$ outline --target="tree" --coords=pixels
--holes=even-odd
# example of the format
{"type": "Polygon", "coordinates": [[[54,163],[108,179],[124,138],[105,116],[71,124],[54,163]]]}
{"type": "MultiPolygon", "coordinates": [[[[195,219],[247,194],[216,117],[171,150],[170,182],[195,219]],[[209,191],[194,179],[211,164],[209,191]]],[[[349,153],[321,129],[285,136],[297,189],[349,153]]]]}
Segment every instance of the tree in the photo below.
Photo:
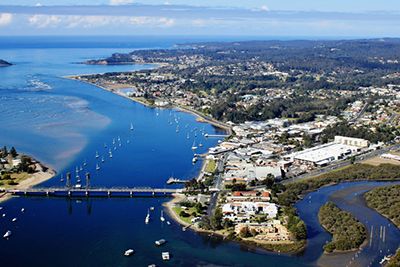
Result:
{"type": "Polygon", "coordinates": [[[211,217],[210,222],[211,227],[215,230],[219,230],[222,229],[222,220],[223,216],[222,212],[220,208],[217,208],[215,211],[214,215],[211,217]]]}
{"type": "Polygon", "coordinates": [[[16,157],[18,154],[15,148],[13,147],[12,147],[9,152],[10,155],[11,153],[12,157],[16,157]]]}

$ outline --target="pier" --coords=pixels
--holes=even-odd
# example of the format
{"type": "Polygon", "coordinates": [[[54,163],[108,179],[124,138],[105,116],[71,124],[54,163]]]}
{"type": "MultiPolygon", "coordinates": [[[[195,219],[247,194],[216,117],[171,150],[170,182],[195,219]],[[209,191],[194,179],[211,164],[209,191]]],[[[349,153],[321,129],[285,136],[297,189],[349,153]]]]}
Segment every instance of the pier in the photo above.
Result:
{"type": "Polygon", "coordinates": [[[227,135],[219,134],[221,135],[215,134],[206,134],[208,133],[204,134],[204,137],[208,138],[208,137],[212,138],[210,137],[219,138],[226,138],[230,136],[231,135],[227,135]]]}
{"type": "Polygon", "coordinates": [[[190,181],[186,180],[184,180],[172,177],[170,177],[167,181],[166,183],[169,185],[170,184],[174,184],[179,183],[184,184],[190,181]]]}
{"type": "Polygon", "coordinates": [[[4,190],[3,193],[10,194],[16,196],[24,196],[47,197],[62,197],[66,198],[79,197],[119,198],[148,197],[169,197],[175,193],[179,193],[183,192],[183,189],[172,189],[150,188],[145,187],[143,188],[73,188],[64,187],[60,188],[38,188],[22,189],[4,190]]]}

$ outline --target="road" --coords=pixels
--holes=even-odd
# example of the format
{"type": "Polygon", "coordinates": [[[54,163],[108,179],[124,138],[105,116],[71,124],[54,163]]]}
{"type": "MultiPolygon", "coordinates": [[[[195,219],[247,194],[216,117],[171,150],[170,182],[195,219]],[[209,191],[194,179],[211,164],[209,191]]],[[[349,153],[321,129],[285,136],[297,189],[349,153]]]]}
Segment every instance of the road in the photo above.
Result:
{"type": "MultiPolygon", "coordinates": [[[[351,159],[347,159],[345,160],[339,161],[336,163],[330,164],[329,166],[315,170],[293,178],[282,181],[283,184],[285,184],[296,181],[309,178],[316,176],[338,169],[351,165],[351,159]]],[[[358,163],[368,159],[376,157],[388,152],[391,150],[395,150],[400,149],[400,144],[397,144],[385,147],[384,147],[380,149],[369,152],[369,153],[356,156],[356,161],[354,162],[358,163]]]]}
{"type": "Polygon", "coordinates": [[[222,182],[223,178],[222,175],[224,170],[224,166],[227,158],[227,154],[224,154],[220,160],[218,160],[216,176],[215,183],[215,187],[216,191],[211,194],[210,201],[209,205],[207,209],[207,214],[208,216],[212,216],[214,212],[216,207],[219,194],[222,189],[223,184],[222,182]]]}

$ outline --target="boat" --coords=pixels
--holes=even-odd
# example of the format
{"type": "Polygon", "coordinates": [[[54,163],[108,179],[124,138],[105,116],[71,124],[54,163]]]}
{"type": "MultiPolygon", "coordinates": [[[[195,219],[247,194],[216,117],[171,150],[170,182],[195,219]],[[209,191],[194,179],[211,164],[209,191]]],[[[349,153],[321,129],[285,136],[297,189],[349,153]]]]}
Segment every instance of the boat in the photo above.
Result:
{"type": "Polygon", "coordinates": [[[79,173],[79,170],[77,166],[76,167],[76,168],[75,172],[78,173],[79,173]]]}
{"type": "Polygon", "coordinates": [[[203,144],[201,143],[199,143],[199,147],[203,147],[203,144]]]}
{"type": "Polygon", "coordinates": [[[170,255],[169,252],[162,252],[162,259],[165,260],[169,260],[170,259],[170,255]]]}
{"type": "Polygon", "coordinates": [[[100,167],[97,163],[96,166],[96,170],[100,170],[100,167]]]}
{"type": "Polygon", "coordinates": [[[193,156],[192,163],[196,163],[198,159],[196,156],[194,158],[193,156]]]}
{"type": "Polygon", "coordinates": [[[21,212],[24,212],[26,210],[23,208],[21,208],[21,212]]]}
{"type": "Polygon", "coordinates": [[[115,145],[115,138],[113,138],[112,144],[115,145]]]}
{"type": "Polygon", "coordinates": [[[99,155],[97,151],[96,152],[95,157],[98,158],[99,158],[99,155]]]}
{"type": "Polygon", "coordinates": [[[76,184],[75,187],[76,188],[78,189],[82,188],[82,185],[80,184],[76,184]]]}
{"type": "Polygon", "coordinates": [[[7,215],[4,213],[3,212],[2,217],[5,217],[7,215]]]}
{"type": "Polygon", "coordinates": [[[160,219],[163,223],[165,220],[165,219],[163,215],[163,211],[161,209],[161,214],[160,219]]]}
{"type": "Polygon", "coordinates": [[[130,256],[134,254],[134,250],[133,249],[129,249],[124,252],[124,256],[130,256]]]}
{"type": "Polygon", "coordinates": [[[165,239],[161,239],[156,241],[155,240],[155,245],[160,246],[166,243],[166,240],[165,239]]]}
{"type": "Polygon", "coordinates": [[[151,264],[149,265],[147,266],[149,267],[157,267],[156,264],[151,264]]]}
{"type": "Polygon", "coordinates": [[[77,182],[78,183],[80,183],[81,182],[80,177],[79,175],[76,176],[77,182]]]}
{"type": "Polygon", "coordinates": [[[149,210],[145,218],[145,223],[148,224],[150,220],[150,215],[149,210]]]}
{"type": "Polygon", "coordinates": [[[61,176],[60,181],[63,182],[64,182],[63,174],[61,174],[61,176]]]}
{"type": "Polygon", "coordinates": [[[87,164],[86,159],[83,164],[83,166],[86,166],[87,164]]]}
{"type": "Polygon", "coordinates": [[[101,162],[104,163],[105,162],[104,157],[102,157],[101,162]]]}
{"type": "Polygon", "coordinates": [[[9,229],[3,236],[3,238],[9,238],[12,234],[12,233],[9,229]]]}
{"type": "Polygon", "coordinates": [[[134,128],[133,129],[133,124],[131,122],[130,127],[131,132],[134,128]]]}
{"type": "Polygon", "coordinates": [[[189,133],[188,133],[186,138],[189,139],[190,138],[189,133]]]}
{"type": "Polygon", "coordinates": [[[154,211],[155,208],[152,206],[151,208],[150,206],[150,211],[154,211]]]}
{"type": "Polygon", "coordinates": [[[170,225],[171,224],[170,221],[167,221],[167,225],[170,225]]]}
{"type": "Polygon", "coordinates": [[[195,143],[195,139],[194,141],[191,149],[194,150],[196,150],[198,148],[195,143]]]}
{"type": "Polygon", "coordinates": [[[13,218],[12,221],[12,222],[16,222],[17,220],[17,218],[13,218]]]}
{"type": "Polygon", "coordinates": [[[386,262],[387,262],[391,259],[392,255],[387,255],[389,256],[384,256],[384,259],[383,257],[379,263],[382,265],[386,262]]]}
{"type": "Polygon", "coordinates": [[[120,144],[121,140],[120,136],[117,137],[117,138],[117,139],[120,144]]]}

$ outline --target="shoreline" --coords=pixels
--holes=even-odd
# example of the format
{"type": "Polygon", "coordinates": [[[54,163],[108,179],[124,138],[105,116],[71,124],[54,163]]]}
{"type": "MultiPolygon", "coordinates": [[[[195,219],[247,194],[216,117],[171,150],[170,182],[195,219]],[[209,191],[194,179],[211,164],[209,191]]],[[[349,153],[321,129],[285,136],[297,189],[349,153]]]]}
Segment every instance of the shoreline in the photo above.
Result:
{"type": "MultiPolygon", "coordinates": [[[[8,190],[19,190],[28,189],[40,184],[52,178],[56,175],[56,171],[52,169],[45,167],[48,169],[45,171],[39,171],[32,174],[27,178],[20,182],[19,184],[7,189],[8,190]]],[[[6,202],[8,200],[14,197],[11,195],[5,192],[3,192],[0,196],[0,203],[6,202]]],[[[39,163],[42,167],[44,166],[39,163]]]]}
{"type": "MultiPolygon", "coordinates": [[[[167,109],[169,108],[173,109],[177,109],[182,112],[186,112],[195,116],[197,121],[203,123],[207,123],[212,125],[217,128],[224,130],[229,136],[232,135],[232,128],[224,123],[215,120],[204,115],[197,111],[190,108],[174,104],[171,103],[167,109]]],[[[100,85],[87,81],[80,79],[80,78],[88,75],[75,75],[71,76],[64,76],[61,78],[82,82],[91,85],[125,98],[150,108],[157,108],[157,107],[148,103],[137,97],[130,97],[124,94],[119,92],[120,89],[116,88],[108,87],[104,85],[100,85]]],[[[90,74],[93,75],[95,74],[90,74]]]]}

